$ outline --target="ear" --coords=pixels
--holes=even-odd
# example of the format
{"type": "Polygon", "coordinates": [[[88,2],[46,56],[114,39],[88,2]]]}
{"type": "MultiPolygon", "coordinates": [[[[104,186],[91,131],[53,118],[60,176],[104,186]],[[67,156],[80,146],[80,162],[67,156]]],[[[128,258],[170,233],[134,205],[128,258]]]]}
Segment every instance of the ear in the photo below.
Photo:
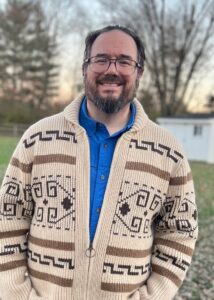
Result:
{"type": "Polygon", "coordinates": [[[82,65],[82,76],[85,76],[85,69],[86,67],[83,63],[82,65]]]}
{"type": "Polygon", "coordinates": [[[140,69],[138,69],[138,73],[137,76],[139,80],[142,76],[144,72],[144,68],[140,69]]]}

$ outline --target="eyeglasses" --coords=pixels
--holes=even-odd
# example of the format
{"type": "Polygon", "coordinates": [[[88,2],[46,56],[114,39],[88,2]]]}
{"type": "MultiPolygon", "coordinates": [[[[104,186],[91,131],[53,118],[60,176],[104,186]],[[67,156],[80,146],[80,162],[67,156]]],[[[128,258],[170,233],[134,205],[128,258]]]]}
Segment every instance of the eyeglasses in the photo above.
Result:
{"type": "Polygon", "coordinates": [[[88,63],[92,71],[96,73],[105,73],[109,68],[112,62],[113,64],[114,62],[117,72],[118,72],[125,75],[128,75],[133,74],[136,68],[142,69],[142,66],[134,60],[126,58],[121,57],[121,58],[112,59],[107,57],[103,57],[95,56],[93,57],[91,57],[85,60],[84,63],[88,63]]]}

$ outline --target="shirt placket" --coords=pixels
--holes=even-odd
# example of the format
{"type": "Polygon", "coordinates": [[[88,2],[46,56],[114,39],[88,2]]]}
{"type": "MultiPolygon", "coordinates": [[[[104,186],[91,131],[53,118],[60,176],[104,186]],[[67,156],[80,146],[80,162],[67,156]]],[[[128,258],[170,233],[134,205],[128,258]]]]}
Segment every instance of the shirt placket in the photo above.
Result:
{"type": "Polygon", "coordinates": [[[111,143],[107,129],[102,125],[99,125],[97,131],[97,140],[99,145],[97,146],[99,147],[97,163],[97,173],[95,186],[92,204],[92,206],[91,223],[90,223],[92,231],[91,234],[91,239],[92,239],[95,233],[101,209],[107,182],[108,180],[109,171],[109,167],[111,163],[112,155],[112,148],[110,147],[110,143],[111,143]]]}

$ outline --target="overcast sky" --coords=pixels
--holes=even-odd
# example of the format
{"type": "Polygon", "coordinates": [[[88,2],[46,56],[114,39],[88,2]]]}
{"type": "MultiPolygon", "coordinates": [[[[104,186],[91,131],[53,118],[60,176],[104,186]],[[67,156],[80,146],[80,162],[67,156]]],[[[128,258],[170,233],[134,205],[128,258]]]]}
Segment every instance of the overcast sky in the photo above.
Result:
{"type": "MultiPolygon", "coordinates": [[[[91,22],[87,28],[80,34],[72,34],[73,31],[72,26],[66,33],[66,39],[64,39],[63,34],[60,45],[61,54],[59,60],[62,66],[62,71],[60,79],[60,87],[61,85],[60,95],[61,99],[69,99],[71,92],[72,87],[72,83],[82,83],[81,69],[81,65],[83,56],[84,45],[84,41],[87,31],[100,27],[99,22],[91,22]]],[[[209,72],[209,75],[204,69],[204,73],[196,84],[195,88],[197,92],[195,93],[194,100],[192,106],[200,105],[206,98],[208,93],[214,93],[214,72],[209,72]]],[[[96,17],[97,10],[99,10],[99,5],[96,5],[97,1],[93,1],[81,0],[72,0],[76,3],[82,3],[85,8],[85,12],[86,16],[90,15],[96,17]]],[[[59,0],[46,0],[44,5],[49,5],[56,4],[59,0]]],[[[76,20],[77,24],[81,24],[83,21],[80,16],[76,15],[76,20]]],[[[0,0],[0,7],[5,4],[7,0],[0,0]]],[[[170,6],[177,0],[170,0],[170,6]]]]}

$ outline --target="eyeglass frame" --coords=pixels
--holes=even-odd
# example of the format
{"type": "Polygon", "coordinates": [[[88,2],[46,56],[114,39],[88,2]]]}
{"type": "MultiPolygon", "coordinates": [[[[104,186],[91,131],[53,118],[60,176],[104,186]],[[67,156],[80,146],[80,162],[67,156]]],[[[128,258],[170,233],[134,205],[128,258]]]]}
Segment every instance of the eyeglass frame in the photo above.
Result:
{"type": "MultiPolygon", "coordinates": [[[[115,58],[110,58],[105,56],[101,56],[97,55],[99,56],[93,56],[88,58],[84,60],[84,64],[89,64],[90,66],[90,60],[94,58],[104,58],[108,60],[109,60],[109,64],[106,70],[102,72],[96,72],[92,70],[93,72],[98,74],[105,73],[109,68],[112,62],[113,64],[114,62],[115,67],[118,73],[117,66],[117,61],[120,59],[126,59],[135,63],[133,74],[136,69],[136,68],[141,69],[143,69],[143,66],[139,64],[139,63],[132,59],[128,58],[121,57],[115,58]]],[[[130,74],[132,74],[131,72],[130,74]]]]}

